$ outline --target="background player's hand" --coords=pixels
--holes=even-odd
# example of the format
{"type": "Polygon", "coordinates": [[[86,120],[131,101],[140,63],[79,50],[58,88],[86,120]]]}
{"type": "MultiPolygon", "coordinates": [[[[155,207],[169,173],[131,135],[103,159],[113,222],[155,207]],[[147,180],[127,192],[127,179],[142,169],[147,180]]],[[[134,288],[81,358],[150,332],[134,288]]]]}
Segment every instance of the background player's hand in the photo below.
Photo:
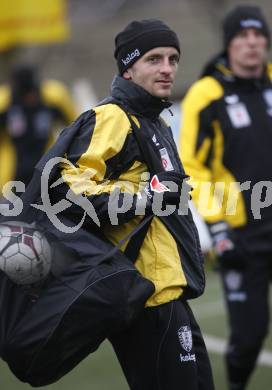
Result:
{"type": "Polygon", "coordinates": [[[245,264],[245,254],[242,247],[240,243],[238,243],[236,238],[235,233],[226,222],[222,221],[215,223],[208,226],[212,241],[214,250],[217,257],[221,266],[225,268],[234,269],[240,269],[244,268],[245,264]]]}

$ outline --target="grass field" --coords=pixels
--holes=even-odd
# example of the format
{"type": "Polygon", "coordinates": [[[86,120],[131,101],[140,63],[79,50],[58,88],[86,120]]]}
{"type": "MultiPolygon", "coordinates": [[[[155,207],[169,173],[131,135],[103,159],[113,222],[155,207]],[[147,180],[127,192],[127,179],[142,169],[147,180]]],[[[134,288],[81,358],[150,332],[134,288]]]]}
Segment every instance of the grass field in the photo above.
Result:
{"type": "MultiPolygon", "coordinates": [[[[207,286],[205,294],[197,300],[193,301],[191,305],[204,333],[209,350],[215,379],[216,390],[227,390],[223,363],[222,348],[224,348],[227,333],[226,320],[222,294],[219,284],[217,273],[210,271],[207,274],[207,286]]],[[[91,355],[86,359],[75,369],[61,380],[54,385],[43,387],[40,389],[50,390],[128,390],[128,387],[124,379],[120,368],[109,343],[105,342],[95,354],[91,355]]],[[[266,353],[262,355],[261,364],[259,364],[251,380],[248,390],[272,390],[272,336],[270,331],[270,335],[266,341],[264,348],[266,353]]],[[[0,390],[30,390],[31,387],[18,381],[9,370],[4,362],[0,361],[0,390]]],[[[269,328],[272,330],[272,323],[269,328]]]]}

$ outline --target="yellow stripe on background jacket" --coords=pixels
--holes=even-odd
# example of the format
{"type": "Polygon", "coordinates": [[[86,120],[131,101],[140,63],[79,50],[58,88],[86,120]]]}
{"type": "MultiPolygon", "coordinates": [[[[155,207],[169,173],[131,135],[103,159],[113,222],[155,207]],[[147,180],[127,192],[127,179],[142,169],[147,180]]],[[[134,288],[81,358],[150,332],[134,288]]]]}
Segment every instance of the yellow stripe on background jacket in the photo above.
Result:
{"type": "MultiPolygon", "coordinates": [[[[269,103],[272,107],[272,97],[268,100],[268,93],[272,94],[271,67],[267,66],[267,72],[259,82],[253,80],[239,79],[234,77],[228,68],[224,67],[221,63],[215,63],[213,67],[200,79],[192,85],[182,102],[182,122],[180,130],[180,142],[179,147],[180,155],[186,171],[191,177],[191,183],[195,189],[191,193],[197,209],[208,223],[213,223],[225,219],[233,228],[242,228],[258,222],[252,210],[252,204],[251,191],[255,184],[264,181],[271,181],[272,162],[271,158],[272,136],[272,118],[269,112],[269,103]],[[240,189],[238,183],[243,186],[240,189]]],[[[271,207],[262,209],[262,220],[272,221],[272,214],[271,207]]]]}
{"type": "MultiPolygon", "coordinates": [[[[67,125],[75,119],[76,115],[75,106],[69,94],[67,89],[61,82],[54,80],[47,80],[42,82],[40,90],[42,103],[48,112],[52,113],[50,121],[48,122],[47,135],[44,139],[35,138],[35,130],[33,124],[28,127],[23,135],[25,144],[24,148],[20,147],[21,141],[12,133],[8,127],[8,115],[13,106],[10,87],[6,85],[0,86],[0,164],[1,168],[0,173],[0,193],[4,184],[9,181],[17,179],[16,174],[19,165],[29,164],[25,168],[29,173],[30,177],[35,164],[42,155],[55,141],[60,126],[67,125]],[[35,161],[25,162],[27,157],[34,152],[32,146],[28,145],[27,137],[29,137],[31,143],[36,142],[36,146],[41,149],[39,155],[35,156],[35,161]],[[29,130],[32,125],[33,130],[29,130]]],[[[29,124],[28,119],[26,119],[27,126],[29,124]]]]}

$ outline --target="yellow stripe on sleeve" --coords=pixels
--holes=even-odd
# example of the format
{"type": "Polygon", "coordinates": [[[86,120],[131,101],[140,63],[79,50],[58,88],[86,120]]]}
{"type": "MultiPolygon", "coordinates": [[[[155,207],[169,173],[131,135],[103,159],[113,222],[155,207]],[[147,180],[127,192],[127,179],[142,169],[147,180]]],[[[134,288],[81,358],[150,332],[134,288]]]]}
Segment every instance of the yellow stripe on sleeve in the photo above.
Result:
{"type": "MultiPolygon", "coordinates": [[[[68,166],[64,166],[62,173],[65,181],[75,193],[85,193],[87,196],[104,192],[110,192],[114,183],[110,182],[108,186],[104,181],[107,166],[105,161],[117,155],[122,149],[130,129],[130,122],[123,110],[114,104],[106,104],[108,105],[99,106],[94,109],[96,115],[96,119],[90,143],[86,151],[81,156],[77,162],[77,166],[72,168],[68,166]]],[[[90,132],[93,130],[90,127],[90,132]]]]}

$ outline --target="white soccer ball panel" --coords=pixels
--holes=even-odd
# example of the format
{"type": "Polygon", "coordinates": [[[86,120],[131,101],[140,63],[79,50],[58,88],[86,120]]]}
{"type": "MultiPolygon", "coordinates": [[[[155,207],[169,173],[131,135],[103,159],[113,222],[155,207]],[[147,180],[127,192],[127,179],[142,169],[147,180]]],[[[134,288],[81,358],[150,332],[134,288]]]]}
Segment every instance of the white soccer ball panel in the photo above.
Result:
{"type": "Polygon", "coordinates": [[[43,237],[41,233],[37,231],[34,231],[33,234],[33,240],[34,246],[38,254],[39,252],[39,255],[42,251],[42,245],[43,237]]]}
{"type": "Polygon", "coordinates": [[[11,230],[9,226],[1,224],[0,227],[0,236],[9,236],[11,234],[11,230]]]}
{"type": "Polygon", "coordinates": [[[17,248],[18,255],[19,254],[21,254],[26,257],[32,260],[36,258],[35,252],[33,250],[30,246],[24,243],[18,242],[20,243],[16,243],[7,248],[5,252],[5,257],[7,258],[14,255],[14,254],[17,248]]]}
{"type": "Polygon", "coordinates": [[[45,236],[38,231],[32,229],[27,226],[23,227],[18,223],[18,227],[17,232],[14,229],[14,224],[12,231],[8,226],[0,225],[0,248],[3,247],[2,254],[0,251],[0,267],[7,275],[14,282],[21,285],[34,284],[46,278],[50,271],[52,258],[51,248],[45,236]],[[21,226],[21,230],[19,234],[18,232],[21,226]]]}
{"type": "Polygon", "coordinates": [[[21,253],[17,251],[18,252],[14,254],[10,257],[6,258],[4,271],[15,283],[24,284],[24,281],[30,276],[32,276],[32,272],[31,267],[32,269],[32,260],[25,256],[21,253]]]}

